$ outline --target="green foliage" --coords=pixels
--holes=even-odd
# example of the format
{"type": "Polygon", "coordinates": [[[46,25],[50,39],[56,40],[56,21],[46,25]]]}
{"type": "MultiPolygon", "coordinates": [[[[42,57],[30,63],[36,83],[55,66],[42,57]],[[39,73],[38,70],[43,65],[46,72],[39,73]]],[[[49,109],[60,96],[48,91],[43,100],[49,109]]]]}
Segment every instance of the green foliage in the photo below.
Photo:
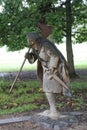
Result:
{"type": "Polygon", "coordinates": [[[57,12],[47,13],[46,16],[47,23],[49,23],[49,25],[53,25],[53,27],[52,38],[55,39],[55,40],[57,43],[62,42],[62,38],[64,37],[64,29],[63,31],[64,27],[64,24],[66,23],[62,22],[62,17],[59,16],[63,15],[64,12],[59,10],[59,12],[57,12]]]}
{"type": "Polygon", "coordinates": [[[87,82],[81,82],[83,83],[79,82],[73,82],[71,85],[72,89],[74,89],[74,91],[85,89],[87,88],[87,82]]]}
{"type": "MultiPolygon", "coordinates": [[[[53,26],[53,30],[52,37],[53,38],[55,39],[57,43],[62,42],[62,39],[65,35],[66,37],[66,16],[65,9],[66,5],[64,1],[60,0],[49,0],[51,1],[46,0],[42,1],[43,0],[37,1],[39,0],[16,0],[18,1],[12,0],[1,0],[0,3],[3,7],[3,11],[0,14],[0,44],[1,46],[6,45],[8,46],[10,50],[19,50],[23,48],[29,46],[27,45],[26,36],[27,32],[32,31],[38,31],[37,26],[37,24],[40,19],[44,19],[44,23],[45,22],[53,26]]],[[[72,0],[71,4],[72,10],[72,32],[73,30],[72,34],[78,43],[79,42],[87,41],[87,36],[86,38],[87,30],[87,6],[86,1],[84,4],[84,0],[72,0]]]]}
{"type": "Polygon", "coordinates": [[[75,38],[77,43],[81,43],[87,41],[87,36],[86,38],[87,32],[87,2],[82,0],[78,1],[73,2],[75,1],[73,1],[72,12],[73,16],[72,14],[73,20],[73,26],[74,32],[73,30],[74,38],[75,38]]]}
{"type": "Polygon", "coordinates": [[[59,97],[59,95],[57,101],[58,99],[57,108],[57,109],[61,111],[62,108],[62,111],[67,111],[65,110],[70,111],[82,111],[83,110],[84,112],[84,108],[86,111],[87,104],[86,100],[87,96],[87,82],[80,82],[74,81],[76,82],[71,82],[71,89],[73,97],[71,100],[66,98],[65,100],[64,97],[59,97]]]}
{"type": "MultiPolygon", "coordinates": [[[[12,113],[21,112],[27,111],[34,110],[38,108],[35,104],[30,104],[28,105],[29,104],[24,105],[21,107],[22,106],[16,107],[12,106],[14,107],[12,109],[8,109],[7,106],[3,106],[5,107],[2,109],[0,109],[0,114],[8,114],[12,113]]],[[[14,104],[13,103],[13,105],[14,105],[14,104]]]]}
{"type": "MultiPolygon", "coordinates": [[[[38,81],[31,81],[27,82],[21,81],[17,82],[14,88],[12,93],[10,94],[9,95],[9,90],[12,83],[13,82],[7,82],[3,80],[1,80],[0,83],[0,114],[14,113],[18,112],[22,112],[34,110],[39,109],[48,109],[48,103],[44,93],[43,93],[39,83],[38,81]]],[[[86,107],[87,103],[86,104],[87,90],[87,82],[80,82],[74,81],[76,82],[71,82],[71,88],[73,95],[73,99],[71,100],[66,97],[66,98],[63,96],[58,94],[56,100],[57,109],[60,111],[66,111],[69,107],[69,111],[72,110],[81,110],[86,107]]]]}
{"type": "Polygon", "coordinates": [[[1,24],[0,32],[1,32],[0,34],[2,38],[1,41],[1,45],[5,45],[6,44],[10,49],[11,50],[19,50],[25,47],[25,46],[29,46],[27,44],[26,38],[26,35],[28,31],[32,31],[36,29],[36,25],[38,17],[38,13],[36,13],[36,8],[32,6],[31,5],[28,9],[28,7],[23,6],[23,1],[17,0],[19,1],[12,1],[10,0],[8,1],[9,0],[5,1],[4,5],[4,9],[2,14],[0,14],[1,24]]]}
{"type": "MultiPolygon", "coordinates": [[[[40,103],[43,99],[44,98],[44,94],[39,92],[39,86],[40,86],[38,82],[39,81],[35,81],[31,82],[33,81],[26,82],[22,81],[17,82],[12,93],[10,94],[9,95],[9,90],[12,83],[13,82],[7,82],[3,80],[1,81],[0,82],[0,114],[3,114],[17,112],[22,112],[24,111],[37,109],[40,105],[40,103]]],[[[44,106],[47,107],[44,105],[42,104],[41,108],[43,107],[44,109],[44,106]]]]}

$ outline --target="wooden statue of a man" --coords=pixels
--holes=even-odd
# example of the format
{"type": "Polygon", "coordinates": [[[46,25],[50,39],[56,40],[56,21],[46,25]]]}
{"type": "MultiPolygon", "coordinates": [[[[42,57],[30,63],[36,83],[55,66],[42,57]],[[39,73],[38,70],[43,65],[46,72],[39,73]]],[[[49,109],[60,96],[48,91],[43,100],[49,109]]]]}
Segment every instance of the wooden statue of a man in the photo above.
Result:
{"type": "Polygon", "coordinates": [[[47,110],[39,114],[46,116],[50,116],[48,117],[54,118],[54,119],[59,117],[60,113],[57,111],[55,101],[55,95],[59,93],[63,93],[63,95],[70,97],[72,96],[69,89],[70,85],[68,70],[68,66],[66,61],[64,57],[61,53],[56,47],[56,46],[47,39],[44,38],[38,34],[34,32],[31,32],[27,34],[27,40],[29,45],[31,49],[32,50],[28,53],[26,53],[25,58],[27,58],[30,63],[34,63],[37,59],[38,61],[38,63],[37,74],[40,80],[41,81],[42,81],[43,90],[45,93],[48,100],[50,106],[50,110],[47,110]]]}

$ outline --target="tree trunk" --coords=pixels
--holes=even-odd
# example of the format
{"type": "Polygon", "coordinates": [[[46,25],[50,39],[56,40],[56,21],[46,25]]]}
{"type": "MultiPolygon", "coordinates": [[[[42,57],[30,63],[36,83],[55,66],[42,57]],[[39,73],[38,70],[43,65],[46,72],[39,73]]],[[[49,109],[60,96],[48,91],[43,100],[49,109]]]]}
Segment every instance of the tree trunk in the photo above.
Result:
{"type": "Polygon", "coordinates": [[[71,76],[75,77],[76,75],[75,69],[74,66],[73,54],[72,45],[71,34],[72,26],[71,13],[71,5],[70,1],[72,0],[66,0],[66,48],[67,56],[67,60],[69,65],[69,69],[70,77],[73,77],[71,76]]]}

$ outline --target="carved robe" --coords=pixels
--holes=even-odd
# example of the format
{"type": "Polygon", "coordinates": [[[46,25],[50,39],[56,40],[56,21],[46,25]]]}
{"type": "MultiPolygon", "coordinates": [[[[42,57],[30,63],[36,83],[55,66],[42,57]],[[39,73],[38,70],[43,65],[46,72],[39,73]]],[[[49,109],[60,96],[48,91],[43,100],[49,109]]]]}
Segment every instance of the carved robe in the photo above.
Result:
{"type": "Polygon", "coordinates": [[[60,83],[53,78],[51,79],[49,78],[52,73],[53,73],[55,69],[56,71],[56,75],[69,87],[70,82],[69,81],[68,68],[67,63],[65,59],[61,53],[56,47],[55,45],[48,40],[47,39],[43,40],[43,38],[41,42],[41,40],[37,41],[38,45],[37,43],[37,49],[36,51],[33,47],[31,54],[32,55],[30,59],[29,57],[29,62],[32,63],[35,62],[36,59],[38,59],[37,68],[37,73],[38,77],[42,83],[43,87],[43,91],[45,92],[60,93],[64,91],[64,89],[60,84],[60,83]],[[30,61],[33,59],[34,59],[33,62],[30,61]]]}

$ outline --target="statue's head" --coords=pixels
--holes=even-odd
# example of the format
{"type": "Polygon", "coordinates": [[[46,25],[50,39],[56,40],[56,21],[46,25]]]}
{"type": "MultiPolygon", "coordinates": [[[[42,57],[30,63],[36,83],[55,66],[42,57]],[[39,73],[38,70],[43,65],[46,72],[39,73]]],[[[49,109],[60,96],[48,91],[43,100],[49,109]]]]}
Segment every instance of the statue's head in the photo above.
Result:
{"type": "Polygon", "coordinates": [[[29,32],[26,37],[28,42],[30,46],[34,45],[39,37],[40,37],[38,33],[34,32],[29,32]]]}

